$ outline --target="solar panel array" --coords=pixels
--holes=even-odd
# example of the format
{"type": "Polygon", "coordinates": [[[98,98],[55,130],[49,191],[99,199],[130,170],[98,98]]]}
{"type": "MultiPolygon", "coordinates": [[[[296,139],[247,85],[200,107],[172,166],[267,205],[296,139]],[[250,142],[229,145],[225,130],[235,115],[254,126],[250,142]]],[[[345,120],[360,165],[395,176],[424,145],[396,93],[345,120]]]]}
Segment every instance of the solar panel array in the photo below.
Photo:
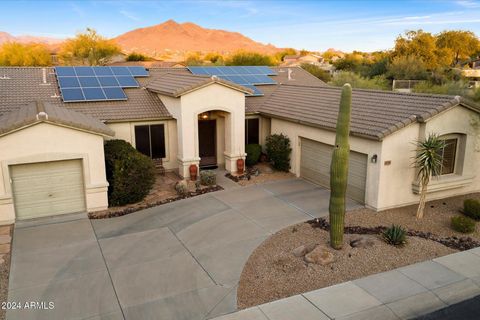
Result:
{"type": "Polygon", "coordinates": [[[147,70],[143,67],[135,66],[130,66],[126,67],[118,66],[110,67],[106,66],[94,67],[85,67],[55,67],[55,71],[58,83],[62,96],[64,102],[100,101],[117,100],[128,100],[123,88],[137,88],[140,86],[134,77],[145,77],[149,75],[147,70]]]}
{"type": "Polygon", "coordinates": [[[187,67],[194,75],[207,75],[212,76],[214,75],[222,79],[227,80],[251,89],[255,92],[251,96],[261,96],[264,94],[255,85],[269,85],[277,83],[268,76],[274,75],[278,74],[270,68],[265,66],[220,66],[216,67],[187,67]]]}

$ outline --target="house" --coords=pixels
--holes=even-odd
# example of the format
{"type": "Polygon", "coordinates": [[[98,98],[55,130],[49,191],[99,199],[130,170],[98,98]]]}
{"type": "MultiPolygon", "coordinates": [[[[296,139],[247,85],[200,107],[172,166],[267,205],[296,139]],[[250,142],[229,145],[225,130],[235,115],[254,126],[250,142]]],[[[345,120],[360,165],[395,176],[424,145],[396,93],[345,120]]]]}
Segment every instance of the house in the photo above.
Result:
{"type": "MultiPolygon", "coordinates": [[[[237,67],[221,70],[210,67],[195,70],[184,68],[149,68],[147,76],[135,78],[140,87],[124,89],[124,100],[67,102],[67,90],[60,91],[58,76],[53,68],[4,67],[0,71],[0,223],[10,223],[18,219],[83,211],[103,210],[108,206],[103,147],[104,140],[114,138],[128,141],[141,152],[155,159],[162,159],[164,167],[188,179],[190,164],[202,167],[220,166],[231,172],[237,172],[236,159],[245,158],[245,143],[264,144],[268,134],[283,133],[291,139],[291,172],[328,189],[329,183],[329,169],[341,88],[328,86],[299,67],[265,69],[272,73],[263,76],[262,85],[238,85],[235,77],[219,75],[238,71],[237,67]],[[220,74],[212,76],[200,75],[208,72],[220,74]]],[[[480,159],[479,106],[459,97],[422,94],[408,94],[369,90],[353,90],[349,179],[347,195],[368,207],[379,210],[412,204],[418,201],[418,184],[415,170],[411,165],[415,152],[413,142],[432,132],[440,134],[447,142],[443,155],[443,174],[431,182],[428,198],[432,199],[480,191],[479,163],[480,159]]]]}
{"type": "Polygon", "coordinates": [[[469,81],[471,87],[476,88],[480,88],[480,58],[470,60],[468,63],[466,63],[461,71],[463,76],[467,78],[469,81]]]}
{"type": "Polygon", "coordinates": [[[322,56],[314,54],[308,54],[306,55],[287,55],[283,58],[283,62],[280,66],[287,67],[297,67],[303,64],[311,64],[319,67],[325,71],[329,72],[332,75],[335,69],[334,66],[327,62],[325,62],[322,56]]]}

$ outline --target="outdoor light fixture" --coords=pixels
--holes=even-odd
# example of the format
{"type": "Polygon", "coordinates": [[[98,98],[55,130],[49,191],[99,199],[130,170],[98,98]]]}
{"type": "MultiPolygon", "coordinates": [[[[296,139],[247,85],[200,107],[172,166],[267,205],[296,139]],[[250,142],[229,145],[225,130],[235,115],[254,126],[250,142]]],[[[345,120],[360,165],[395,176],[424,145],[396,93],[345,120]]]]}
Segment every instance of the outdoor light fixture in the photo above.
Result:
{"type": "Polygon", "coordinates": [[[202,120],[206,120],[209,119],[209,113],[207,112],[203,113],[200,115],[200,117],[202,120]]]}
{"type": "Polygon", "coordinates": [[[377,158],[378,158],[377,154],[374,154],[371,158],[371,162],[373,163],[377,163],[377,158]]]}

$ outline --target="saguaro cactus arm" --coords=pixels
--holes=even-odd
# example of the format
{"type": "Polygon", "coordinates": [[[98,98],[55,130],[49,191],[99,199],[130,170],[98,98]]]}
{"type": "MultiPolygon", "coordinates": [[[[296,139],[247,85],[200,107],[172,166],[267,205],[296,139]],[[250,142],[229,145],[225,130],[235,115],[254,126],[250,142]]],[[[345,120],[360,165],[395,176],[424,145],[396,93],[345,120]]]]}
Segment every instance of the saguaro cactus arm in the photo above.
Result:
{"type": "Polygon", "coordinates": [[[339,112],[337,122],[335,143],[330,170],[330,190],[331,188],[329,207],[330,229],[330,238],[331,246],[335,249],[341,249],[343,245],[344,224],[345,212],[345,199],[348,177],[349,151],[350,153],[349,138],[352,90],[350,84],[345,84],[342,89],[339,112]]]}

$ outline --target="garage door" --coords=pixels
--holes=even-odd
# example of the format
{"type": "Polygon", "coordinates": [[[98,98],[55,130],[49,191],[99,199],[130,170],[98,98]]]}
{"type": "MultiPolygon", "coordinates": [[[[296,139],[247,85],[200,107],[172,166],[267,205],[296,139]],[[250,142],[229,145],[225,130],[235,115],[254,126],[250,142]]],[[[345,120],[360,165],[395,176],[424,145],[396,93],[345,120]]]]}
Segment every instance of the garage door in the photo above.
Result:
{"type": "MultiPolygon", "coordinates": [[[[301,146],[301,160],[300,173],[301,177],[327,188],[330,188],[330,166],[333,149],[333,146],[328,145],[308,139],[302,139],[301,146]]],[[[365,198],[366,174],[367,170],[367,155],[352,151],[351,150],[349,160],[349,170],[347,192],[347,196],[364,204],[365,198]]]]}
{"type": "Polygon", "coordinates": [[[85,195],[82,171],[82,164],[81,160],[64,161],[44,162],[31,164],[15,165],[11,167],[11,174],[14,202],[17,219],[24,219],[78,212],[85,211],[85,195]]]}

